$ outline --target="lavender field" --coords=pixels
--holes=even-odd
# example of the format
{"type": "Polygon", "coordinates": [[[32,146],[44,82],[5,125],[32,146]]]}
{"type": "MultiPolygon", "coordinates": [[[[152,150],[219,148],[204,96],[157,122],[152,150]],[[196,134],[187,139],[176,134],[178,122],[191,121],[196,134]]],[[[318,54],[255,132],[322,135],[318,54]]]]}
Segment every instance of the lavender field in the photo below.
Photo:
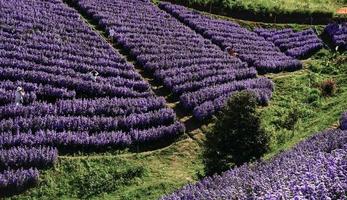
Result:
{"type": "Polygon", "coordinates": [[[344,131],[336,131],[330,130],[316,135],[308,140],[297,145],[293,150],[283,153],[268,161],[255,163],[249,166],[245,165],[226,172],[219,176],[208,177],[193,185],[186,186],[173,194],[162,199],[232,199],[281,199],[285,198],[294,199],[308,199],[313,198],[324,199],[328,198],[335,199],[343,199],[347,198],[346,169],[346,147],[347,133],[344,131]]]}
{"type": "Polygon", "coordinates": [[[320,25],[270,24],[242,21],[201,12],[167,2],[153,2],[149,0],[0,0],[0,198],[17,199],[288,199],[296,198],[317,199],[347,199],[346,141],[347,115],[347,86],[346,23],[336,22],[320,25]],[[205,177],[203,154],[206,136],[213,128],[228,100],[240,91],[248,91],[255,95],[263,128],[270,136],[269,151],[259,160],[231,169],[223,174],[205,177]]]}

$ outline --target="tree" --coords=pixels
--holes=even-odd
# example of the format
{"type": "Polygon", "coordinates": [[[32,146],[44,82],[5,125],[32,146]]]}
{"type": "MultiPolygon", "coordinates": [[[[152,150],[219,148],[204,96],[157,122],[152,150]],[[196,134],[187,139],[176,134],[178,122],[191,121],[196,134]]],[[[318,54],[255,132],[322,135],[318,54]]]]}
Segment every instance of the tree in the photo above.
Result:
{"type": "Polygon", "coordinates": [[[204,152],[205,171],[206,175],[211,175],[215,173],[220,173],[227,170],[236,165],[240,165],[251,160],[260,158],[268,149],[270,140],[269,136],[261,126],[260,114],[256,111],[257,103],[257,98],[254,93],[247,91],[243,91],[235,94],[228,100],[227,104],[221,114],[217,116],[217,120],[214,127],[210,132],[206,134],[206,138],[204,152]]]}

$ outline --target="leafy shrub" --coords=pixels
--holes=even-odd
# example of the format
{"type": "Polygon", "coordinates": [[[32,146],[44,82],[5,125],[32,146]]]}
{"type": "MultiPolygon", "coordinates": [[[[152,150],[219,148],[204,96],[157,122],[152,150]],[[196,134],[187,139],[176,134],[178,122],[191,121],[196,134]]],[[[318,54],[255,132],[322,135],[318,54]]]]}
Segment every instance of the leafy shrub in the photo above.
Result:
{"type": "Polygon", "coordinates": [[[314,105],[312,106],[318,105],[318,102],[320,98],[320,91],[317,89],[314,89],[310,90],[307,96],[306,102],[309,104],[314,105]]]}
{"type": "Polygon", "coordinates": [[[251,160],[259,158],[268,150],[270,140],[269,136],[261,126],[260,115],[256,110],[257,104],[256,96],[252,93],[245,91],[234,94],[230,99],[221,114],[217,118],[216,124],[212,131],[207,134],[206,138],[204,154],[205,168],[206,175],[209,175],[222,172],[236,165],[240,165],[251,160]]]}
{"type": "Polygon", "coordinates": [[[307,109],[304,104],[301,104],[297,102],[294,101],[289,103],[284,103],[282,104],[283,108],[278,110],[276,113],[272,122],[276,129],[276,134],[283,129],[290,130],[294,130],[295,126],[297,123],[303,116],[308,117],[311,115],[310,110],[307,109]]]}
{"type": "Polygon", "coordinates": [[[320,86],[321,91],[323,96],[333,96],[335,93],[337,89],[336,82],[334,80],[330,79],[323,81],[320,86]]]}

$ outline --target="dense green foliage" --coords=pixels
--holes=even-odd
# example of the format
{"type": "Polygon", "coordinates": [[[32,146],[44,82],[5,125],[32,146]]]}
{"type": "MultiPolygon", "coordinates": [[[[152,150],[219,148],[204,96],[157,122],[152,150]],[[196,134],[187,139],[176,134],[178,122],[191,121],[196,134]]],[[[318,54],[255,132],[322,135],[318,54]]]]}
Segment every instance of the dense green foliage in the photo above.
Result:
{"type": "Polygon", "coordinates": [[[256,110],[257,106],[256,96],[252,93],[244,91],[232,96],[228,101],[223,111],[219,115],[216,120],[216,122],[211,132],[206,134],[206,138],[204,150],[205,172],[207,175],[211,175],[215,173],[220,173],[229,169],[235,165],[239,165],[261,157],[268,149],[269,145],[269,137],[265,131],[261,126],[261,122],[259,114],[256,110]]]}
{"type": "Polygon", "coordinates": [[[326,50],[323,49],[311,58],[305,61],[305,69],[291,74],[287,73],[269,75],[276,84],[276,90],[270,106],[262,109],[262,120],[266,129],[271,132],[272,138],[271,146],[272,152],[275,148],[278,151],[289,147],[311,134],[315,132],[323,130],[330,127],[337,127],[340,114],[347,109],[347,105],[345,100],[347,97],[347,84],[346,80],[347,70],[347,53],[343,54],[326,50]],[[336,87],[336,92],[327,97],[321,90],[321,84],[326,80],[334,80],[336,87]]]}
{"type": "Polygon", "coordinates": [[[303,0],[299,1],[295,0],[278,0],[274,1],[270,0],[165,0],[171,2],[180,4],[208,12],[234,17],[248,19],[252,19],[257,21],[278,22],[276,21],[287,22],[285,21],[308,23],[316,21],[319,22],[323,21],[327,22],[325,19],[333,17],[337,9],[343,6],[345,0],[303,0]]]}

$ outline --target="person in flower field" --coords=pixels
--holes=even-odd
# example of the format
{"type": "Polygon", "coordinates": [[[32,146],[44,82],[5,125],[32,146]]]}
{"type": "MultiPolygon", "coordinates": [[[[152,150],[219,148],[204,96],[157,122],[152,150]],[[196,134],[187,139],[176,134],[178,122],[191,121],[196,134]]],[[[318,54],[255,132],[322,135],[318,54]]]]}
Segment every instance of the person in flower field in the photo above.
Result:
{"type": "Polygon", "coordinates": [[[229,55],[233,57],[237,57],[238,55],[238,53],[233,49],[231,47],[227,47],[226,50],[229,55]]]}
{"type": "Polygon", "coordinates": [[[24,90],[22,87],[17,87],[15,95],[15,103],[17,106],[22,104],[24,100],[25,91],[24,90]]]}
{"type": "Polygon", "coordinates": [[[89,75],[93,81],[96,81],[99,74],[94,68],[90,73],[89,71],[89,75]]]}

